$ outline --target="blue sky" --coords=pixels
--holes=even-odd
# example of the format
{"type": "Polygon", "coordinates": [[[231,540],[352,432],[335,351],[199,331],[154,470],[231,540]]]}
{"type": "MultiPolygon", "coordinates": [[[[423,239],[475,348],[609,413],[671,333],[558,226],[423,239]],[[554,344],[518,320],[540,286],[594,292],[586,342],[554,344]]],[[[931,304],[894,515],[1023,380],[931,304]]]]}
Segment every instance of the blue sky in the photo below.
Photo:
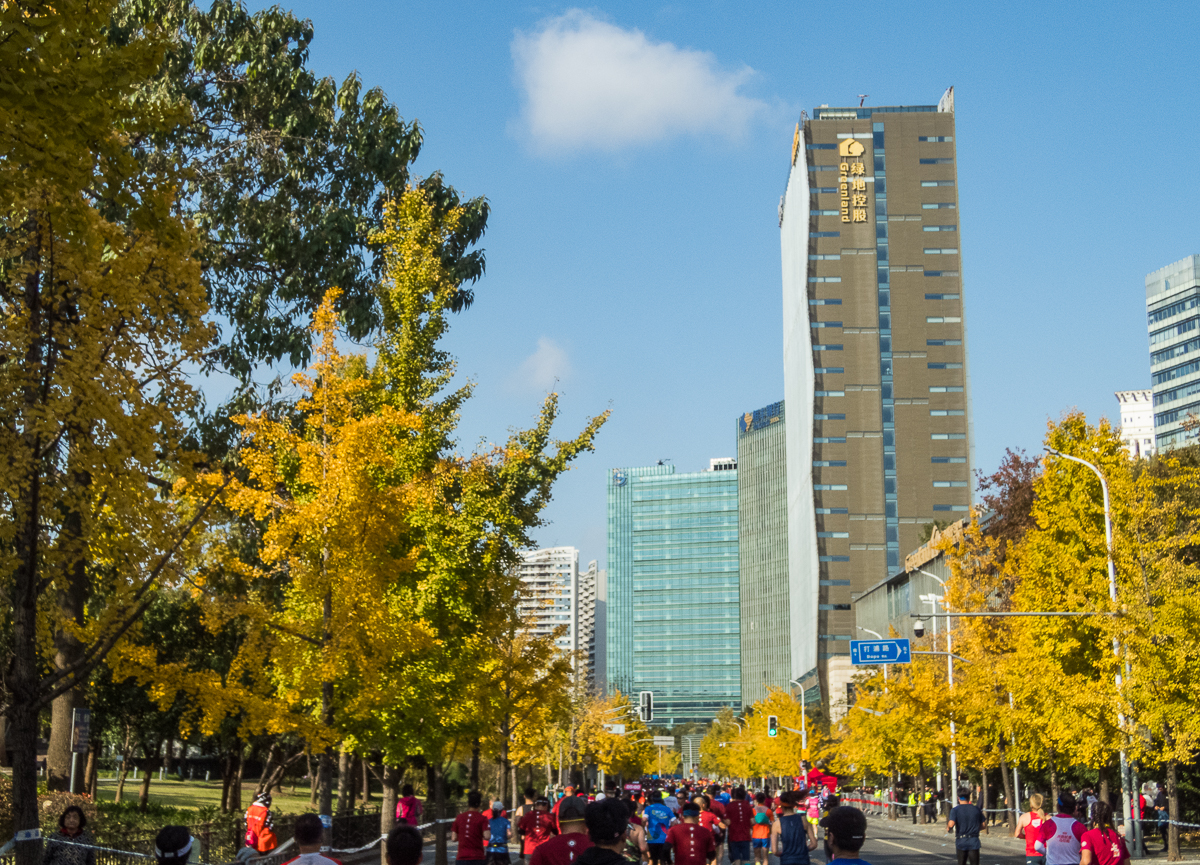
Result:
{"type": "Polygon", "coordinates": [[[1192,4],[876,3],[611,3],[593,6],[302,0],[291,7],[314,23],[313,66],[339,80],[357,69],[367,86],[380,86],[426,134],[417,174],[440,170],[462,191],[491,201],[487,276],[476,288],[476,304],[454,321],[448,346],[478,389],[462,423],[464,448],[530,424],[549,388],[562,394],[561,434],[573,434],[591,414],[613,409],[596,449],[560,482],[538,542],[578,546],[583,560],[604,559],[606,470],[670,457],[679,471],[700,471],[711,457],[734,456],[736,416],[783,398],[778,207],[798,112],[822,104],[929,104],[955,85],[962,256],[977,467],[991,471],[1008,446],[1037,450],[1047,422],[1076,406],[1093,419],[1118,416],[1113,391],[1149,386],[1143,281],[1146,272],[1197,252],[1197,61],[1193,41],[1200,15],[1192,4]]]}

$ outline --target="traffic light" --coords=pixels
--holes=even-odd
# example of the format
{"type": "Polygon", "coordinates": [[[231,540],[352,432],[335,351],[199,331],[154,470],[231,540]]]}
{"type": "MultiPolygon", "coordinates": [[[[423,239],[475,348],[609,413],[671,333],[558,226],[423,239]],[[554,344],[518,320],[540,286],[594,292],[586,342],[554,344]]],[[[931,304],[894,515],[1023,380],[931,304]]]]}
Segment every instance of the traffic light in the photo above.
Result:
{"type": "Polygon", "coordinates": [[[653,694],[649,691],[640,691],[639,718],[644,722],[649,722],[653,720],[653,694]]]}
{"type": "Polygon", "coordinates": [[[778,721],[777,716],[772,715],[767,718],[767,731],[769,737],[776,737],[778,733],[778,721]]]}

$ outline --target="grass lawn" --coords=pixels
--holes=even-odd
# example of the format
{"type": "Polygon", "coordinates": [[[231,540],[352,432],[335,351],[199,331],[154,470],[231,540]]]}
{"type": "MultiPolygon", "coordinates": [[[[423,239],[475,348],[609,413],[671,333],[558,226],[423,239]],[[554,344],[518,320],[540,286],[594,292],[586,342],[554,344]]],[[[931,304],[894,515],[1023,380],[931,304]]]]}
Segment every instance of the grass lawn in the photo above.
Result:
{"type": "MultiPolygon", "coordinates": [[[[219,807],[221,803],[222,785],[220,779],[208,781],[181,781],[177,779],[159,780],[156,776],[151,782],[149,793],[150,802],[173,807],[196,809],[206,805],[219,807]]],[[[301,813],[311,810],[308,786],[297,785],[295,795],[290,794],[291,787],[285,783],[283,794],[273,794],[272,810],[284,813],[301,813]]],[[[114,802],[117,786],[116,781],[111,779],[111,773],[105,772],[98,786],[98,800],[104,802],[114,802]]],[[[137,801],[141,782],[130,779],[125,780],[124,801],[137,801]]],[[[242,786],[242,804],[245,809],[251,804],[257,782],[244,782],[242,786]]]]}

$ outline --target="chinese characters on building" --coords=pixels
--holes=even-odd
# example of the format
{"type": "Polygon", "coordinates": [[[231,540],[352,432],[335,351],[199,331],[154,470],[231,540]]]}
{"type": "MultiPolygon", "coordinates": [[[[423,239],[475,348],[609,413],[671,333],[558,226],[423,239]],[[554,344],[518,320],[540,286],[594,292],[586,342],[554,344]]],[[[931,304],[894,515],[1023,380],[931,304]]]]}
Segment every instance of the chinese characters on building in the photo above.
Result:
{"type": "Polygon", "coordinates": [[[839,189],[841,222],[846,223],[867,223],[867,199],[865,175],[865,164],[861,161],[841,161],[839,168],[839,189]]]}

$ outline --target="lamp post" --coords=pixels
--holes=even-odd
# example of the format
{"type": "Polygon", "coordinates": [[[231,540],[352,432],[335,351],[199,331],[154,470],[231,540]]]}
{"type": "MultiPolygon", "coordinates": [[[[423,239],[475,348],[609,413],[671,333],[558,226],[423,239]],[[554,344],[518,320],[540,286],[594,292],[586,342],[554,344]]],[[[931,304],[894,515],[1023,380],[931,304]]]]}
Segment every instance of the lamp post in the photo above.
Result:
{"type": "Polygon", "coordinates": [[[802,713],[802,721],[801,726],[802,734],[802,753],[807,751],[806,719],[805,710],[805,693],[803,685],[799,679],[792,679],[788,684],[794,684],[800,689],[800,698],[802,713]]]}
{"type": "MultiPolygon", "coordinates": [[[[1046,451],[1055,456],[1084,465],[1096,475],[1101,483],[1104,511],[1107,563],[1110,599],[1115,607],[1117,603],[1117,591],[1113,553],[1113,542],[1109,492],[1105,478],[1097,466],[1083,459],[1062,453],[1047,446],[1046,451]]],[[[1126,826],[1132,826],[1133,856],[1141,858],[1142,854],[1141,822],[1134,818],[1135,803],[1126,751],[1123,747],[1119,753],[1123,800],[1124,819],[1130,821],[1126,826]]],[[[1114,677],[1119,702],[1123,679],[1119,669],[1114,677]]],[[[1118,725],[1129,735],[1123,710],[1118,711],[1118,725]]],[[[1114,635],[1113,642],[1114,655],[1120,655],[1119,639],[1114,635]]],[[[1125,663],[1126,678],[1130,673],[1128,659],[1125,663]]]]}
{"type": "MultiPolygon", "coordinates": [[[[856,626],[858,630],[874,635],[877,639],[881,640],[885,639],[876,631],[860,626],[856,626]]],[[[886,684],[888,677],[888,664],[883,664],[883,676],[885,684],[885,695],[887,692],[886,684]]]]}
{"type": "MultiPolygon", "coordinates": [[[[953,716],[951,713],[950,721],[951,743],[951,788],[955,791],[953,795],[957,798],[957,759],[955,738],[957,733],[953,716]]],[[[949,688],[952,692],[954,683],[953,672],[953,664],[951,624],[948,618],[946,630],[946,641],[948,682],[949,688]]],[[[943,587],[943,600],[947,613],[951,612],[947,594],[947,589],[945,581],[933,574],[920,568],[916,568],[918,572],[937,581],[943,587]]]]}

